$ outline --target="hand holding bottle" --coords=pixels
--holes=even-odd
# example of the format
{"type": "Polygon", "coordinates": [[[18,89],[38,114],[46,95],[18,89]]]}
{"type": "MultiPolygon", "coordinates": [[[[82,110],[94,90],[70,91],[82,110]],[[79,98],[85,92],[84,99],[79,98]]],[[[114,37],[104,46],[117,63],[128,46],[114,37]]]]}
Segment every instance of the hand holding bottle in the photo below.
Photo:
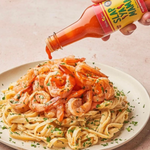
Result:
{"type": "MultiPolygon", "coordinates": [[[[136,25],[133,23],[131,24],[130,24],[125,27],[119,30],[125,35],[129,35],[132,34],[135,29],[136,29],[136,25]]],[[[139,21],[141,24],[146,25],[150,25],[150,10],[148,13],[147,11],[139,21]]],[[[146,5],[148,9],[149,11],[150,9],[150,0],[145,0],[146,5]]],[[[107,0],[90,0],[94,3],[99,3],[107,0]]],[[[109,39],[110,35],[107,36],[103,38],[101,38],[105,41],[109,39]]]]}

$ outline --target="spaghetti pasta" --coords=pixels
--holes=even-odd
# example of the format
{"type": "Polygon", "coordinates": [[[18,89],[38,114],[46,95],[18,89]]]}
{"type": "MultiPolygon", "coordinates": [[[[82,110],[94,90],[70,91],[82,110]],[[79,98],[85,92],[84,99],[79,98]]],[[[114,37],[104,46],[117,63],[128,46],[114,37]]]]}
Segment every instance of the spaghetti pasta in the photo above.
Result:
{"type": "Polygon", "coordinates": [[[42,141],[46,143],[49,148],[58,147],[64,147],[68,144],[71,149],[82,149],[99,143],[103,138],[108,139],[112,138],[123,126],[124,121],[128,120],[128,104],[125,94],[117,89],[104,73],[100,72],[100,68],[93,68],[86,64],[85,58],[78,59],[73,56],[70,56],[62,59],[48,61],[38,65],[32,69],[28,70],[27,74],[17,81],[9,86],[8,90],[2,90],[5,95],[5,100],[0,101],[1,109],[1,116],[5,125],[8,129],[11,137],[26,141],[42,141]]]}

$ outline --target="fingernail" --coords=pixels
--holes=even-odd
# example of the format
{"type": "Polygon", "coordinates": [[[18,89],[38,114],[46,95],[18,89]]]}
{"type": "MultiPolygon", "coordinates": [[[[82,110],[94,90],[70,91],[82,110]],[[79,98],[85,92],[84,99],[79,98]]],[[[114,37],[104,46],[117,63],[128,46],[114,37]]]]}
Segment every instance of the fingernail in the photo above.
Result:
{"type": "Polygon", "coordinates": [[[150,23],[150,19],[147,19],[147,23],[150,23]]]}
{"type": "Polygon", "coordinates": [[[132,33],[135,32],[133,31],[135,30],[131,30],[127,32],[132,33]]]}

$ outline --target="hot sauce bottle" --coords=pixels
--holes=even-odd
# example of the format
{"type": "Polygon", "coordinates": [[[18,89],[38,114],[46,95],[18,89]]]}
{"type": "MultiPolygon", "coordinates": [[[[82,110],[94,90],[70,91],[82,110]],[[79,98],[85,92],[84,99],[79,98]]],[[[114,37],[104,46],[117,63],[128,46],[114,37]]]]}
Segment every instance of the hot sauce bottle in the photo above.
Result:
{"type": "Polygon", "coordinates": [[[46,39],[46,51],[49,57],[50,60],[52,58],[50,54],[56,50],[61,49],[65,46],[82,39],[88,37],[102,38],[112,33],[117,30],[118,30],[135,21],[140,19],[144,13],[148,12],[147,8],[150,9],[150,0],[108,0],[98,4],[94,4],[85,9],[85,10],[79,20],[62,30],[50,36],[46,39]]]}

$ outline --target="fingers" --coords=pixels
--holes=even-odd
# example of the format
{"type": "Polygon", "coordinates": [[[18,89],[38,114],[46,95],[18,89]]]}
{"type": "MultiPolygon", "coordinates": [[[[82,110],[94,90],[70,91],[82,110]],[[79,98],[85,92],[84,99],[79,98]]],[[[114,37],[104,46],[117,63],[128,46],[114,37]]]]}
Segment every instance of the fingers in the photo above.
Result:
{"type": "MultiPolygon", "coordinates": [[[[125,27],[119,30],[125,35],[129,35],[132,34],[135,29],[136,29],[136,25],[135,24],[132,24],[128,25],[125,27]]],[[[107,36],[102,38],[103,41],[105,41],[109,40],[110,36],[110,35],[107,36]]]]}
{"type": "Polygon", "coordinates": [[[150,25],[150,12],[146,12],[148,13],[145,13],[141,19],[139,21],[141,24],[146,25],[150,25]]]}
{"type": "Polygon", "coordinates": [[[107,41],[110,37],[110,35],[107,36],[102,38],[103,41],[107,41]]]}
{"type": "Polygon", "coordinates": [[[129,35],[133,33],[136,28],[136,25],[134,24],[130,24],[121,29],[119,30],[125,35],[129,35]]]}
{"type": "Polygon", "coordinates": [[[94,3],[99,3],[104,1],[106,0],[90,0],[94,3]]]}

